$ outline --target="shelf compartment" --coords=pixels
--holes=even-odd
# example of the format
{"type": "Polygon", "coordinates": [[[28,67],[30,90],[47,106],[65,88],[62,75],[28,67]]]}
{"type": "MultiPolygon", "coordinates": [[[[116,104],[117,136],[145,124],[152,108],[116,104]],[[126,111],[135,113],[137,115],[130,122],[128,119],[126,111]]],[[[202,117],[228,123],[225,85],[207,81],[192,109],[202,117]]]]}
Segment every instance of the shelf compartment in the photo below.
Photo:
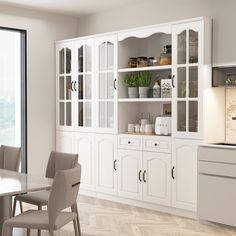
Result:
{"type": "Polygon", "coordinates": [[[133,72],[146,71],[150,71],[157,70],[155,71],[164,70],[170,70],[172,69],[172,65],[165,65],[161,66],[156,66],[142,67],[128,68],[118,69],[118,72],[121,73],[133,72]]]}
{"type": "Polygon", "coordinates": [[[172,98],[133,98],[135,99],[129,98],[122,98],[118,99],[118,102],[172,102],[172,98]]]}

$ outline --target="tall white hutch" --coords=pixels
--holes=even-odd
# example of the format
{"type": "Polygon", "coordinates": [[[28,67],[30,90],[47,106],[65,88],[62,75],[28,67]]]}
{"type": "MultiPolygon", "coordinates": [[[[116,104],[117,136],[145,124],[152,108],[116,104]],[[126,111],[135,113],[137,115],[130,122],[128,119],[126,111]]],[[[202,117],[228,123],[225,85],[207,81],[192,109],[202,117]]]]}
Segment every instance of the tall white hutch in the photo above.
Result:
{"type": "Polygon", "coordinates": [[[197,181],[197,145],[208,137],[207,119],[206,96],[211,82],[211,20],[204,18],[198,18],[178,22],[156,25],[97,35],[60,41],[56,43],[56,150],[66,152],[75,152],[79,154],[79,161],[82,165],[81,193],[106,199],[169,212],[176,212],[180,214],[189,215],[196,211],[197,181]],[[149,71],[153,77],[152,86],[157,78],[172,78],[172,98],[143,98],[129,99],[127,93],[127,89],[123,83],[123,77],[128,73],[136,73],[140,71],[149,71]],[[163,104],[170,104],[172,116],[172,136],[144,135],[134,135],[126,134],[128,124],[139,120],[142,113],[150,113],[152,123],[157,116],[163,115],[163,104]],[[166,44],[172,45],[172,64],[170,65],[128,68],[127,63],[130,58],[144,55],[148,57],[160,55],[166,44]]]}

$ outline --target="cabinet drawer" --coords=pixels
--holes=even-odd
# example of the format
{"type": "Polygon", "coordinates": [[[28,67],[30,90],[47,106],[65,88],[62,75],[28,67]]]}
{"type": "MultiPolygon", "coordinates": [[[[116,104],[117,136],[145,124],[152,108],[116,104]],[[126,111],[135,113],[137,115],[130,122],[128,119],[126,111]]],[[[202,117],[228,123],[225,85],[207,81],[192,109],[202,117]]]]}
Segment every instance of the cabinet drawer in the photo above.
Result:
{"type": "Polygon", "coordinates": [[[123,149],[127,149],[131,150],[129,149],[138,150],[142,150],[142,137],[140,136],[121,135],[119,135],[118,138],[118,147],[123,149]]]}
{"type": "Polygon", "coordinates": [[[154,151],[158,152],[171,153],[171,138],[167,137],[143,137],[143,150],[148,151],[154,151]]]}

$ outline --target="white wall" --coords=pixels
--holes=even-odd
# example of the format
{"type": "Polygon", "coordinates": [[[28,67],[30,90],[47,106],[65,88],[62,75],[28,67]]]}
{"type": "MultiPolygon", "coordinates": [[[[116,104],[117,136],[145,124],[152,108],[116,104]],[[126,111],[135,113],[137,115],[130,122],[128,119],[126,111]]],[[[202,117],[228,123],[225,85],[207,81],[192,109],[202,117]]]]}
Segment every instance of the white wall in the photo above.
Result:
{"type": "Polygon", "coordinates": [[[236,16],[235,12],[236,6],[236,1],[234,0],[171,0],[146,0],[139,4],[135,4],[121,8],[112,11],[104,12],[89,16],[79,18],[79,25],[78,32],[79,36],[112,31],[117,30],[154,24],[173,21],[202,16],[208,16],[213,18],[213,63],[232,62],[230,61],[236,62],[236,29],[235,31],[236,16]]]}
{"type": "Polygon", "coordinates": [[[51,150],[55,148],[55,43],[56,40],[75,37],[75,32],[77,32],[78,22],[76,18],[27,10],[12,7],[0,6],[0,26],[27,29],[27,38],[28,46],[27,50],[28,67],[27,71],[28,75],[27,87],[28,91],[27,95],[28,105],[28,168],[29,172],[38,175],[45,175],[45,167],[51,150]]]}

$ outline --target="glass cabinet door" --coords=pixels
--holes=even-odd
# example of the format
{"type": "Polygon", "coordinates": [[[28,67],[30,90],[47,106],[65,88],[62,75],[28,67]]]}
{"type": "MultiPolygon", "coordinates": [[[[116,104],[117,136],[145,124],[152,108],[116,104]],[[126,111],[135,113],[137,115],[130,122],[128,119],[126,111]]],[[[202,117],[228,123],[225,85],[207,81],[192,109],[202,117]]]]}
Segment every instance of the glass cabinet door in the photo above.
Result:
{"type": "Polygon", "coordinates": [[[57,87],[58,95],[58,102],[57,106],[58,114],[58,124],[56,124],[60,127],[72,127],[72,87],[73,83],[72,74],[72,49],[69,45],[64,47],[60,47],[57,51],[58,55],[58,60],[57,83],[58,89],[57,87]]]}
{"type": "Polygon", "coordinates": [[[75,49],[76,47],[76,58],[77,56],[76,65],[77,80],[76,82],[75,89],[77,93],[76,98],[76,125],[77,129],[87,130],[91,130],[93,128],[93,124],[92,120],[93,112],[92,106],[93,100],[93,75],[94,77],[93,62],[94,52],[93,40],[85,40],[77,43],[75,49]]]}
{"type": "Polygon", "coordinates": [[[181,25],[176,27],[173,34],[173,41],[175,53],[173,59],[175,68],[174,69],[174,74],[176,75],[175,100],[175,123],[175,132],[184,134],[185,135],[189,133],[191,135],[199,133],[199,78],[198,73],[200,64],[199,63],[199,39],[200,25],[192,25],[190,24],[185,26],[181,25]]]}
{"type": "Polygon", "coordinates": [[[97,121],[97,128],[101,130],[108,132],[113,132],[116,128],[116,86],[116,68],[117,70],[116,59],[117,55],[116,50],[117,46],[116,37],[110,37],[105,40],[99,40],[97,43],[97,74],[96,78],[97,86],[97,116],[98,114],[97,121]]]}

